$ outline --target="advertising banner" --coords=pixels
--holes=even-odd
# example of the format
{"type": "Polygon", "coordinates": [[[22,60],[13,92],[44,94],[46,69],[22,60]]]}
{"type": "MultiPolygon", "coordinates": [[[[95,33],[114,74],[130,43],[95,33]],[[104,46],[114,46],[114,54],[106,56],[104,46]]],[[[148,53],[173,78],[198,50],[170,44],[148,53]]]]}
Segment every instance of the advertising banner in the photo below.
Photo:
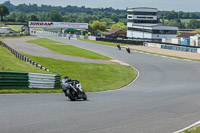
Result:
{"type": "Polygon", "coordinates": [[[81,29],[88,29],[88,23],[77,23],[61,22],[54,22],[38,21],[29,21],[29,27],[34,28],[38,27],[43,28],[66,28],[81,29]]]}

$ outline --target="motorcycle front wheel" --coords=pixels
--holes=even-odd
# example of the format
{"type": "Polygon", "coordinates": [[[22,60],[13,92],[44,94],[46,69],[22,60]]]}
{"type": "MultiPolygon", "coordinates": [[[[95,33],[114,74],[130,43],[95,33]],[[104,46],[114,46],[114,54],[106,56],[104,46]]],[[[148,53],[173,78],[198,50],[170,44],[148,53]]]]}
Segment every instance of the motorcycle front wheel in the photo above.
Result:
{"type": "Polygon", "coordinates": [[[75,101],[77,100],[77,95],[75,91],[73,90],[68,89],[67,91],[67,95],[70,100],[75,101]]]}
{"type": "Polygon", "coordinates": [[[87,100],[87,94],[86,96],[85,92],[83,92],[83,100],[87,100]]]}

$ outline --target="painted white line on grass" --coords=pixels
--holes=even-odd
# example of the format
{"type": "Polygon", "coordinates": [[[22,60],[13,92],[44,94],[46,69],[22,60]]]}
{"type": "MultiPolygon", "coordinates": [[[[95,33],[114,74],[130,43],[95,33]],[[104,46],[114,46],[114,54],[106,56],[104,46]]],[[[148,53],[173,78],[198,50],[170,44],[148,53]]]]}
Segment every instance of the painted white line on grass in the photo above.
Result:
{"type": "Polygon", "coordinates": [[[200,125],[200,121],[197,122],[185,128],[178,131],[172,133],[182,133],[186,130],[191,129],[191,128],[196,126],[199,125],[200,125]]]}

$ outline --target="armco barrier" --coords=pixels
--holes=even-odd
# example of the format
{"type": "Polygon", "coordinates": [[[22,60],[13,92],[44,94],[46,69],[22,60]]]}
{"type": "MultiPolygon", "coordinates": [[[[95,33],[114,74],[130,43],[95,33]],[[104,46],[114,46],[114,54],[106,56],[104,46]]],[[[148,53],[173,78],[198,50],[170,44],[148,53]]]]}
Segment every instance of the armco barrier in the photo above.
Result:
{"type": "Polygon", "coordinates": [[[57,74],[58,75],[45,74],[33,73],[15,72],[0,71],[0,88],[58,88],[60,87],[60,83],[61,75],[57,74]]]}

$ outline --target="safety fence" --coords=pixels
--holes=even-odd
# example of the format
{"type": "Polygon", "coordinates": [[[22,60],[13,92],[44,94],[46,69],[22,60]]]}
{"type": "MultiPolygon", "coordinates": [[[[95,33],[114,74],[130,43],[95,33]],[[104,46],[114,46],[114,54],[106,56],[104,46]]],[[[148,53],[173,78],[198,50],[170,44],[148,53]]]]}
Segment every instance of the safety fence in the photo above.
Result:
{"type": "Polygon", "coordinates": [[[181,46],[176,46],[164,44],[162,44],[161,47],[162,49],[166,49],[179,51],[192,52],[197,53],[197,48],[193,48],[181,46]]]}
{"type": "Polygon", "coordinates": [[[32,73],[16,72],[0,71],[0,88],[58,88],[60,87],[60,83],[61,75],[59,74],[56,75],[46,74],[32,73]]]}
{"type": "Polygon", "coordinates": [[[43,66],[33,61],[27,57],[17,51],[6,44],[1,41],[0,40],[0,45],[1,45],[5,47],[17,58],[30,63],[31,64],[37,67],[46,71],[56,73],[43,66]]]}
{"type": "Polygon", "coordinates": [[[171,50],[182,51],[187,52],[200,53],[200,48],[192,46],[186,46],[180,45],[170,44],[156,43],[150,43],[146,42],[145,41],[144,46],[151,47],[155,47],[165,49],[171,50]]]}

